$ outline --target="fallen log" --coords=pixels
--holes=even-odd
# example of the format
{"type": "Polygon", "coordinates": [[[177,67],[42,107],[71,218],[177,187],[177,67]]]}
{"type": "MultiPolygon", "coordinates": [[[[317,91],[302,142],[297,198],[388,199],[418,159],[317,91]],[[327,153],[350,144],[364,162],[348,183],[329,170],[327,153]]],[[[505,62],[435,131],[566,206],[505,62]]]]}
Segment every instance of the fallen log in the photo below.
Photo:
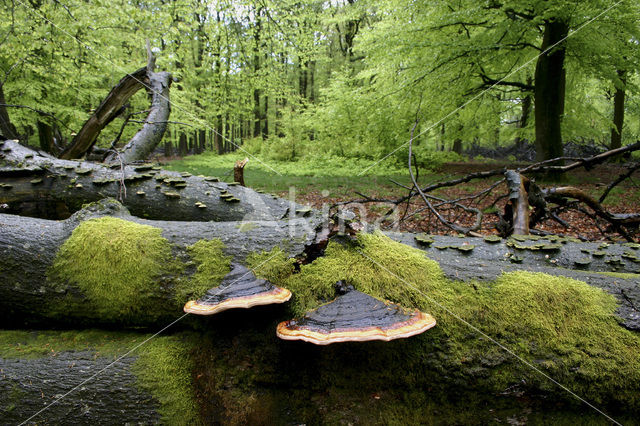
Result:
{"type": "Polygon", "coordinates": [[[283,221],[190,222],[150,221],[134,217],[115,200],[107,200],[87,206],[65,221],[54,221],[4,214],[0,215],[0,268],[3,278],[0,288],[0,318],[4,324],[24,325],[51,322],[61,324],[116,324],[122,326],[147,326],[180,316],[185,301],[202,296],[206,290],[216,286],[229,270],[229,261],[244,262],[247,256],[280,247],[291,256],[301,255],[314,238],[318,220],[301,218],[283,221]]]}
{"type": "MultiPolygon", "coordinates": [[[[402,424],[443,414],[454,423],[465,421],[456,416],[474,399],[472,418],[490,421],[520,406],[523,397],[533,405],[537,395],[572,405],[573,397],[541,372],[620,420],[631,419],[640,411],[640,336],[620,326],[613,314],[617,304],[610,295],[576,280],[520,271],[499,275],[499,270],[513,263],[504,260],[503,246],[484,243],[494,251],[468,250],[469,241],[451,237],[460,248],[434,249],[433,253],[451,252],[451,258],[438,263],[425,257],[425,253],[392,241],[382,235],[361,233],[354,239],[345,236],[330,242],[324,254],[295,271],[288,254],[304,250],[304,241],[312,240],[309,229],[279,245],[274,237],[267,245],[260,235],[289,235],[277,224],[252,223],[243,239],[240,223],[198,223],[158,222],[132,218],[113,201],[88,207],[63,223],[0,214],[0,256],[3,275],[15,269],[0,297],[2,313],[16,303],[34,316],[45,316],[60,297],[79,297],[80,304],[64,303],[56,319],[77,325],[86,322],[166,326],[183,314],[174,296],[182,278],[210,286],[222,270],[224,253],[253,267],[257,274],[294,293],[291,301],[283,305],[225,312],[211,317],[189,318],[199,331],[192,346],[189,388],[193,389],[198,403],[191,413],[198,413],[204,423],[254,423],[260,419],[273,423],[299,423],[320,419],[327,423],[346,421],[371,423],[392,413],[402,424]],[[362,292],[434,315],[438,325],[419,336],[388,342],[350,343],[322,348],[299,342],[281,341],[275,336],[276,324],[335,298],[334,282],[344,280],[362,292]],[[108,294],[96,302],[91,294],[78,294],[108,273],[123,281],[118,294],[133,288],[139,297],[123,311],[108,294]],[[167,265],[150,290],[136,281],[136,275],[145,275],[161,235],[167,240],[171,256],[159,259],[167,265]],[[447,278],[446,264],[469,270],[467,282],[447,278]],[[484,276],[489,282],[478,281],[480,261],[494,265],[484,276]],[[163,304],[172,305],[162,323],[152,310],[162,311],[163,304]],[[505,412],[486,412],[486,406],[511,404],[505,412]],[[209,241],[222,228],[226,246],[209,241]],[[133,274],[119,252],[140,266],[133,274]],[[267,250],[272,246],[271,252],[245,257],[259,247],[267,250]],[[13,292],[30,299],[31,305],[26,307],[13,292]],[[176,269],[171,257],[184,266],[180,275],[176,269]],[[42,246],[44,240],[54,240],[53,246],[42,246]],[[162,303],[161,293],[169,297],[162,303]]],[[[24,373],[24,382],[10,382],[18,390],[30,383],[50,390],[37,374],[62,374],[54,361],[29,363],[11,373],[14,378],[24,373]]],[[[95,410],[86,397],[74,399],[73,393],[66,397],[72,408],[82,404],[85,410],[95,410]]],[[[527,419],[544,421],[549,408],[536,407],[527,419]]],[[[108,374],[99,381],[107,390],[118,376],[108,374]]],[[[168,357],[174,367],[187,365],[189,359],[168,357]]],[[[118,355],[127,353],[133,345],[115,343],[118,355]]],[[[68,366],[84,354],[61,356],[68,366]]],[[[45,339],[41,342],[46,350],[63,351],[45,339]]],[[[23,336],[9,346],[31,353],[30,347],[18,345],[23,336]]],[[[9,357],[0,345],[3,372],[9,357]]],[[[585,407],[569,418],[584,419],[585,407]]],[[[579,243],[555,241],[566,248],[579,243]]],[[[532,267],[525,261],[514,266],[523,269],[532,267]]],[[[410,245],[424,244],[411,235],[410,245]]],[[[170,376],[159,363],[156,370],[170,376]]],[[[625,246],[609,246],[613,253],[625,246]]],[[[14,309],[11,316],[25,315],[14,309]]],[[[527,245],[532,241],[515,241],[527,245]]]]}
{"type": "Polygon", "coordinates": [[[272,220],[280,220],[288,215],[299,216],[310,213],[299,205],[268,194],[263,194],[242,186],[220,182],[218,178],[193,176],[189,174],[166,171],[150,164],[130,165],[121,167],[83,161],[62,160],[31,150],[11,140],[0,142],[0,204],[7,204],[6,213],[24,214],[55,219],[67,217],[87,203],[110,197],[120,199],[133,215],[156,220],[203,221],[272,220]]]}

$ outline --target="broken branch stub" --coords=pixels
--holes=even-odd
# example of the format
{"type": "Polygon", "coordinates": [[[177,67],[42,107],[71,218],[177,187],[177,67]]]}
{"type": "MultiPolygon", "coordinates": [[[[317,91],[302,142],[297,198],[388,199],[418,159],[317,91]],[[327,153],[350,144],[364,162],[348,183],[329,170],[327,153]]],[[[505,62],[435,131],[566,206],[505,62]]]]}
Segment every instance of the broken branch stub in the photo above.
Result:
{"type": "Polygon", "coordinates": [[[513,216],[513,234],[518,235],[529,235],[529,210],[528,195],[524,183],[524,178],[517,172],[513,170],[507,170],[505,173],[506,180],[509,190],[509,199],[512,206],[513,216]]]}

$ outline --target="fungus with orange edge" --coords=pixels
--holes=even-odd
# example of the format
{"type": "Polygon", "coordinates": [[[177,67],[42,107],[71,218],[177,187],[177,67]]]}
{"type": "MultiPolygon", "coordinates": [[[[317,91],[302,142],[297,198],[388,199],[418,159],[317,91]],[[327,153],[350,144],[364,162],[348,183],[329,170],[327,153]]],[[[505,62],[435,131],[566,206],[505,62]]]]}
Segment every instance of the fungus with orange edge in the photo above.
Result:
{"type": "Polygon", "coordinates": [[[431,328],[436,325],[436,320],[430,315],[417,310],[410,310],[388,301],[382,301],[356,290],[351,286],[346,287],[343,282],[337,282],[338,291],[343,293],[331,302],[323,305],[309,312],[302,318],[281,322],[276,329],[278,337],[285,340],[301,340],[319,345],[324,345],[340,342],[380,340],[387,341],[400,338],[405,338],[419,334],[431,328]]]}
{"type": "Polygon", "coordinates": [[[187,302],[184,307],[184,312],[201,315],[210,315],[230,309],[237,308],[249,308],[254,306],[281,303],[288,301],[291,297],[291,291],[275,286],[266,280],[257,278],[248,268],[238,264],[233,264],[231,272],[226,275],[219,286],[211,289],[200,299],[187,302]]]}

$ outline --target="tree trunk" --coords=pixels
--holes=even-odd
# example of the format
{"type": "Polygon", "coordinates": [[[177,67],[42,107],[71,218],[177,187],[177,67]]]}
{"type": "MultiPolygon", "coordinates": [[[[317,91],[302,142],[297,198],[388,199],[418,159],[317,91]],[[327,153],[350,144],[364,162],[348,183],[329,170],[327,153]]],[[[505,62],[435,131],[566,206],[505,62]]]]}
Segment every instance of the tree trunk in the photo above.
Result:
{"type": "Polygon", "coordinates": [[[216,151],[220,156],[224,153],[222,136],[223,132],[223,118],[221,114],[217,116],[215,128],[214,140],[216,151]]]}
{"type": "Polygon", "coordinates": [[[462,153],[462,139],[458,138],[456,138],[453,143],[452,150],[454,152],[461,155],[462,153]]]}
{"type": "Polygon", "coordinates": [[[77,211],[85,203],[108,197],[119,198],[135,216],[162,220],[197,221],[274,220],[283,219],[291,205],[288,201],[269,195],[261,194],[244,187],[229,185],[214,178],[205,178],[193,176],[183,176],[179,173],[152,169],[151,165],[116,167],[93,163],[57,159],[39,154],[12,141],[5,141],[2,146],[4,159],[0,159],[0,182],[4,184],[0,191],[0,204],[7,203],[9,212],[25,214],[25,209],[42,208],[50,212],[47,206],[69,212],[77,211]],[[196,203],[202,203],[207,207],[199,207],[196,203]],[[233,199],[224,194],[231,194],[233,199]]]}
{"type": "Polygon", "coordinates": [[[541,47],[542,52],[559,43],[548,52],[540,55],[537,61],[535,72],[535,86],[534,93],[537,161],[542,161],[563,156],[563,150],[561,125],[564,112],[566,77],[566,71],[564,67],[565,53],[565,46],[563,40],[568,34],[568,25],[562,21],[549,21],[545,23],[543,39],[541,47]]]}
{"type": "Polygon", "coordinates": [[[611,140],[610,149],[620,148],[622,145],[622,134],[624,122],[625,96],[626,74],[623,70],[618,70],[617,73],[620,80],[620,84],[616,84],[616,91],[614,97],[614,110],[613,121],[614,127],[611,132],[611,140]]]}
{"type": "MultiPolygon", "coordinates": [[[[517,125],[517,129],[524,129],[527,125],[531,109],[532,99],[530,93],[527,93],[522,101],[522,109],[520,118],[517,125]]],[[[524,140],[519,134],[515,139],[514,143],[517,150],[521,150],[524,145],[524,140]]],[[[532,82],[531,78],[527,78],[527,84],[532,86],[532,82]]]]}
{"type": "Polygon", "coordinates": [[[8,112],[6,105],[7,104],[4,93],[3,89],[3,85],[0,85],[0,134],[9,139],[20,139],[17,130],[11,121],[8,112]]]}
{"type": "MultiPolygon", "coordinates": [[[[184,303],[192,297],[197,285],[191,278],[195,270],[190,264],[193,259],[188,247],[201,240],[219,239],[224,245],[223,252],[235,262],[242,262],[250,253],[260,253],[281,246],[290,256],[301,255],[315,237],[315,229],[320,222],[314,217],[277,221],[182,222],[144,220],[130,215],[122,205],[112,198],[88,205],[65,221],[57,221],[4,214],[0,214],[0,251],[2,255],[0,262],[3,278],[0,288],[0,318],[3,324],[71,324],[136,326],[159,325],[180,315],[184,303]],[[139,264],[150,265],[157,254],[155,246],[144,246],[145,241],[153,237],[150,227],[159,229],[166,240],[171,258],[178,262],[175,267],[168,266],[171,261],[163,262],[147,274],[157,288],[149,293],[131,294],[124,289],[147,270],[142,269],[133,277],[123,276],[117,266],[122,264],[113,250],[129,250],[120,243],[109,243],[112,235],[122,235],[133,242],[139,264]],[[75,229],[83,226],[94,236],[89,249],[100,254],[84,259],[81,252],[70,250],[74,270],[86,270],[75,281],[54,268],[57,253],[75,229]],[[78,284],[78,280],[90,279],[87,275],[106,273],[102,280],[117,293],[117,297],[97,296],[78,284]],[[87,220],[111,215],[119,219],[108,225],[113,232],[97,230],[87,220]],[[144,225],[128,230],[126,223],[144,225]],[[112,259],[110,264],[104,264],[103,258],[112,259]]],[[[207,288],[216,287],[216,282],[204,283],[207,288]]],[[[208,259],[215,255],[207,252],[208,259]]]]}
{"type": "Polygon", "coordinates": [[[114,154],[110,155],[105,161],[112,162],[121,160],[127,163],[146,160],[161,141],[167,127],[167,122],[169,118],[171,108],[169,98],[169,92],[172,79],[170,74],[166,72],[156,73],[149,72],[148,75],[148,84],[152,99],[149,113],[146,118],[143,126],[133,137],[118,155],[114,154]]]}
{"type": "Polygon", "coordinates": [[[262,139],[265,140],[268,138],[269,134],[269,98],[266,94],[264,97],[264,104],[263,119],[264,123],[262,129],[262,139]]]}
{"type": "Polygon", "coordinates": [[[187,135],[183,132],[181,132],[179,137],[178,148],[178,156],[183,157],[187,156],[188,152],[188,146],[187,135]]]}
{"type": "Polygon", "coordinates": [[[120,81],[111,91],[98,107],[91,117],[86,121],[82,128],[74,138],[71,143],[63,152],[59,158],[67,159],[80,158],[93,147],[101,130],[120,114],[122,113],[122,108],[135,93],[142,88],[147,76],[147,66],[125,76],[120,81]]]}
{"type": "Polygon", "coordinates": [[[165,141],[164,146],[164,156],[167,157],[172,157],[173,155],[173,145],[171,141],[165,141]]]}
{"type": "Polygon", "coordinates": [[[307,99],[307,79],[308,75],[307,73],[308,65],[309,61],[305,61],[304,63],[300,62],[299,67],[299,95],[303,101],[307,99]]]}
{"type": "Polygon", "coordinates": [[[45,152],[52,154],[55,154],[54,131],[52,126],[42,121],[38,120],[36,124],[38,131],[38,136],[40,149],[45,152]]]}

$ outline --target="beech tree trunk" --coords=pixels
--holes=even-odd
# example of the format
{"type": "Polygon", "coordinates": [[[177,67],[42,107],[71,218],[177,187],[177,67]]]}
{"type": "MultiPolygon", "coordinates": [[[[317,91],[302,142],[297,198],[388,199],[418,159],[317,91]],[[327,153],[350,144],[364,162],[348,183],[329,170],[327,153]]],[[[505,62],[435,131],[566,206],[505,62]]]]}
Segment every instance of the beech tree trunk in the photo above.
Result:
{"type": "MultiPolygon", "coordinates": [[[[561,125],[564,112],[566,77],[566,71],[564,67],[565,53],[564,41],[546,53],[540,55],[537,61],[535,72],[535,87],[534,91],[535,105],[536,135],[536,142],[537,160],[542,161],[563,156],[561,125]]],[[[546,22],[544,26],[544,32],[541,50],[544,51],[564,39],[568,34],[568,25],[560,20],[546,22]]]]}
{"type": "MultiPolygon", "coordinates": [[[[305,246],[313,242],[319,222],[315,217],[276,221],[182,222],[145,220],[133,216],[118,202],[108,199],[97,203],[89,205],[64,221],[56,221],[5,214],[0,214],[0,270],[3,278],[0,284],[0,322],[5,325],[60,324],[75,325],[106,325],[113,324],[132,327],[161,324],[164,320],[177,318],[182,312],[181,306],[177,304],[175,287],[180,280],[187,280],[195,272],[192,267],[159,277],[157,291],[152,295],[153,303],[134,316],[122,313],[109,318],[96,316],[83,302],[83,292],[72,283],[56,278],[49,273],[59,249],[77,227],[87,220],[107,216],[113,216],[128,221],[161,229],[162,235],[171,244],[173,257],[186,264],[191,257],[186,248],[201,240],[220,239],[224,245],[223,252],[237,262],[242,262],[250,253],[260,253],[280,246],[292,256],[304,254],[305,246]]],[[[147,253],[140,253],[141,260],[147,253]]]]}
{"type": "MultiPolygon", "coordinates": [[[[522,101],[522,110],[520,118],[517,125],[518,129],[524,129],[527,125],[529,117],[531,110],[532,98],[530,93],[527,93],[524,97],[522,101]]],[[[524,143],[524,139],[520,135],[515,138],[514,143],[517,149],[521,149],[524,143]]],[[[527,78],[527,85],[532,85],[532,81],[531,78],[527,78]]]]}

